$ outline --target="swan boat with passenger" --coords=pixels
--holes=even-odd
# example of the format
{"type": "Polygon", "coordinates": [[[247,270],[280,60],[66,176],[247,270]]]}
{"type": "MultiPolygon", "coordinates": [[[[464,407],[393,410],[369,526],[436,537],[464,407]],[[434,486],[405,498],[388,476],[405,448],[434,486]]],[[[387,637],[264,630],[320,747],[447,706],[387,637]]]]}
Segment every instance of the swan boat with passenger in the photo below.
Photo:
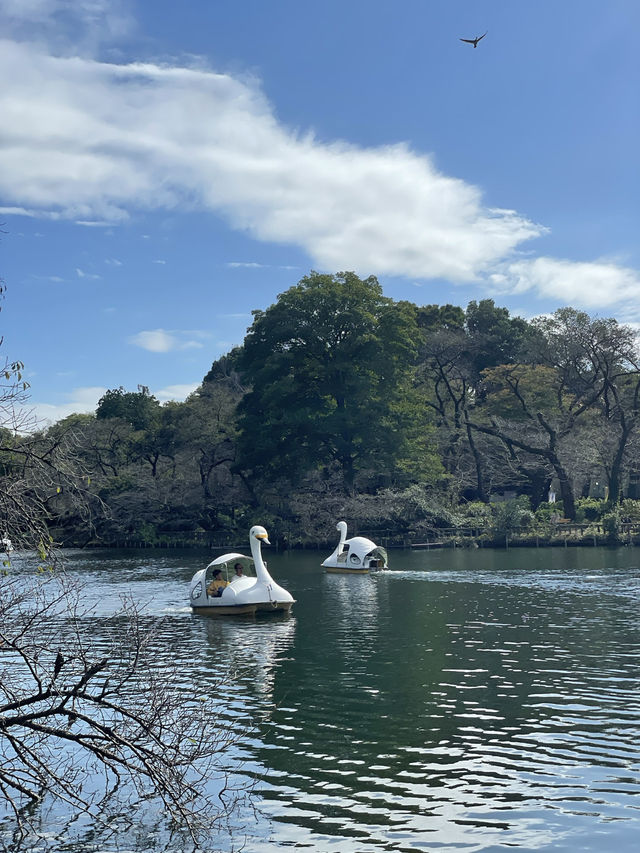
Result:
{"type": "Polygon", "coordinates": [[[259,612],[273,613],[289,611],[294,602],[292,595],[273,580],[262,557],[261,544],[270,545],[265,527],[257,525],[252,527],[249,534],[251,558],[239,553],[227,553],[215,559],[193,576],[190,587],[190,607],[194,613],[213,615],[253,615],[259,612]]]}

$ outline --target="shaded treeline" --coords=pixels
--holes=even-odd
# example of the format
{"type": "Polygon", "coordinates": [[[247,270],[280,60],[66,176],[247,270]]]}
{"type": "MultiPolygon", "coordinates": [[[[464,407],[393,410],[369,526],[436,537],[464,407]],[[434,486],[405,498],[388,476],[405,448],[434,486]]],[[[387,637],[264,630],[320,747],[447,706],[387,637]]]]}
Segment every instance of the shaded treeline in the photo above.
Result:
{"type": "Polygon", "coordinates": [[[28,438],[5,428],[2,432],[0,474],[7,489],[20,483],[25,496],[35,495],[48,516],[54,538],[66,544],[109,543],[131,539],[153,543],[176,536],[242,536],[257,520],[291,545],[332,537],[335,521],[345,516],[354,527],[401,532],[460,526],[487,519],[490,502],[506,495],[520,495],[518,507],[547,513],[549,491],[558,492],[554,511],[571,520],[584,517],[584,507],[599,498],[601,511],[612,511],[624,497],[636,498],[640,377],[635,333],[629,327],[568,308],[528,322],[487,300],[460,306],[417,305],[385,298],[376,278],[359,279],[354,273],[309,274],[265,311],[255,311],[243,345],[215,362],[197,390],[185,402],[160,405],[147,388],[110,390],[103,396],[94,415],[74,415],[28,438]],[[55,456],[75,471],[76,490],[33,478],[24,462],[26,446],[42,460],[55,456]],[[81,511],[75,498],[79,483],[84,490],[81,511]]]}

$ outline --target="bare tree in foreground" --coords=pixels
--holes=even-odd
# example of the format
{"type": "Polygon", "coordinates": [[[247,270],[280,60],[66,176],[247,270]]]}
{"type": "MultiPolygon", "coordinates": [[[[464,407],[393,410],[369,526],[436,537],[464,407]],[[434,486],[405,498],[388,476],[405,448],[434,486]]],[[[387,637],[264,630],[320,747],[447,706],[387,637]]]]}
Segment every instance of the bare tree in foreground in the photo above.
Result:
{"type": "Polygon", "coordinates": [[[226,785],[224,755],[235,738],[230,729],[213,727],[216,683],[207,682],[208,696],[198,696],[195,679],[189,677],[188,663],[169,665],[160,619],[150,625],[138,604],[125,600],[117,615],[97,623],[84,589],[72,580],[60,565],[48,532],[64,513],[80,513],[89,525],[92,501],[90,472],[81,470],[73,451],[73,435],[39,433],[28,410],[22,363],[6,361],[0,371],[0,535],[5,549],[9,541],[32,557],[12,559],[10,552],[0,558],[0,849],[14,851],[52,833],[50,825],[41,830],[43,809],[57,807],[69,822],[82,815],[90,823],[94,840],[101,830],[113,832],[113,810],[120,804],[120,816],[132,821],[137,807],[153,808],[158,821],[189,835],[195,844],[213,825],[232,813],[237,794],[226,785]]]}
{"type": "Polygon", "coordinates": [[[83,592],[60,571],[43,570],[37,582],[31,573],[11,572],[4,577],[0,590],[0,796],[12,817],[18,840],[35,831],[28,805],[54,799],[70,813],[87,813],[99,830],[108,800],[121,796],[129,811],[153,797],[161,804],[162,817],[195,840],[232,809],[235,793],[227,787],[220,761],[235,737],[229,729],[213,727],[213,698],[200,696],[186,674],[154,661],[167,658],[157,654],[162,638],[148,628],[138,608],[129,600],[96,639],[91,611],[82,609],[83,592]],[[202,791],[215,779],[219,790],[207,800],[202,791]]]}

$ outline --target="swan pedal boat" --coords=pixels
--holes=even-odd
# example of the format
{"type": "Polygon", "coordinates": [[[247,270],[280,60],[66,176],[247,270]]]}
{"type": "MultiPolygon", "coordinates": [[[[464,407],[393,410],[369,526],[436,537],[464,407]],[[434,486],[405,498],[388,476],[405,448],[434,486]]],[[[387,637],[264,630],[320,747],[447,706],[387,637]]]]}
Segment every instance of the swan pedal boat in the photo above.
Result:
{"type": "Polygon", "coordinates": [[[249,537],[252,557],[248,557],[239,553],[227,553],[215,559],[193,576],[190,587],[190,606],[193,613],[212,615],[254,615],[258,612],[280,613],[289,611],[294,601],[290,593],[274,581],[268,571],[261,554],[261,544],[270,544],[266,530],[261,526],[255,526],[250,529],[249,537]],[[228,582],[220,596],[207,594],[207,590],[216,569],[220,569],[222,579],[228,582]],[[243,574],[240,578],[234,574],[234,567],[238,563],[243,567],[243,574]]]}
{"type": "Polygon", "coordinates": [[[345,521],[339,521],[336,527],[340,534],[339,544],[334,551],[321,565],[330,573],[359,574],[366,574],[372,571],[380,571],[388,568],[388,559],[386,550],[366,537],[354,537],[348,540],[346,539],[347,525],[345,521]]]}

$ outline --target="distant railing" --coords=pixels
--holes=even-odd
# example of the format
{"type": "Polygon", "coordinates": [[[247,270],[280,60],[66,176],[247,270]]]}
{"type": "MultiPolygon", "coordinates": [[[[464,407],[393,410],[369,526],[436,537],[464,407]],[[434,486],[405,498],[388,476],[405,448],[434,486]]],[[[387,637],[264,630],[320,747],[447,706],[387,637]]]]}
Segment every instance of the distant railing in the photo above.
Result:
{"type": "Polygon", "coordinates": [[[567,546],[571,544],[602,545],[615,541],[622,544],[640,544],[640,522],[626,522],[619,524],[615,537],[611,537],[600,522],[591,522],[579,523],[566,520],[550,522],[543,526],[515,527],[503,534],[497,534],[490,525],[473,525],[457,527],[441,527],[420,531],[408,531],[400,535],[387,530],[375,530],[359,531],[360,535],[364,535],[387,548],[435,548],[475,546],[480,547],[490,547],[528,544],[536,547],[559,544],[567,546]]]}
{"type": "MultiPolygon", "coordinates": [[[[443,527],[399,532],[386,529],[359,529],[354,535],[366,536],[385,549],[466,547],[470,546],[485,547],[520,545],[525,544],[539,547],[551,544],[576,544],[603,545],[613,541],[600,522],[579,523],[562,520],[548,523],[543,527],[514,527],[508,532],[498,536],[489,525],[473,525],[458,527],[443,527]]],[[[226,533],[212,533],[204,531],[165,532],[154,542],[143,541],[135,535],[116,538],[108,543],[92,543],[99,547],[146,548],[189,548],[198,547],[210,550],[245,551],[248,545],[248,541],[234,542],[237,537],[226,533]]],[[[617,543],[640,545],[640,522],[624,522],[619,525],[614,539],[617,543]]],[[[321,549],[333,547],[333,543],[315,541],[293,544],[294,548],[321,549]]],[[[276,551],[279,546],[276,537],[272,537],[272,545],[276,551]]],[[[287,541],[296,541],[291,537],[285,537],[287,541]]]]}

